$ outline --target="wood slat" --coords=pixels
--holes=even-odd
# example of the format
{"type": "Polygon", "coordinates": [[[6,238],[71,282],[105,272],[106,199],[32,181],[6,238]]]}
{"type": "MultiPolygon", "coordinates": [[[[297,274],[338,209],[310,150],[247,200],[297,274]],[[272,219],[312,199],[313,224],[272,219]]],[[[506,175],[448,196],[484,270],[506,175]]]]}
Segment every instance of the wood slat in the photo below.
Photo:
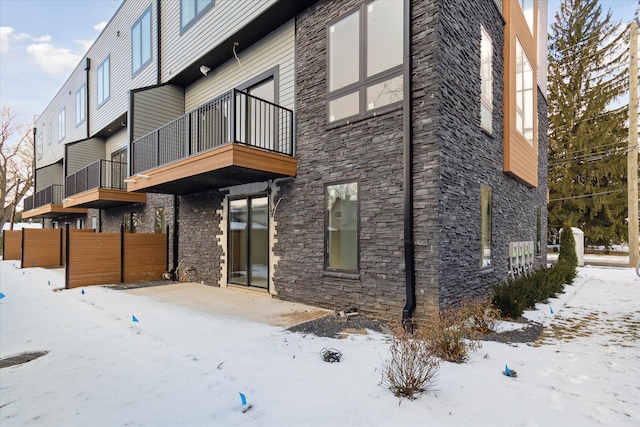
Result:
{"type": "Polygon", "coordinates": [[[22,234],[21,230],[3,230],[3,245],[4,249],[3,256],[3,260],[17,260],[21,259],[22,234]]]}
{"type": "Polygon", "coordinates": [[[22,268],[35,267],[55,267],[61,265],[61,229],[33,229],[25,228],[23,230],[24,236],[23,240],[24,244],[23,251],[23,255],[21,264],[22,268]]]}
{"type": "Polygon", "coordinates": [[[167,242],[165,234],[125,234],[124,245],[124,281],[129,282],[153,280],[161,279],[162,274],[166,271],[167,265],[167,242]]]}
{"type": "Polygon", "coordinates": [[[120,234],[116,233],[69,233],[69,259],[66,265],[68,281],[66,288],[72,288],[83,286],[120,283],[120,234]]]}

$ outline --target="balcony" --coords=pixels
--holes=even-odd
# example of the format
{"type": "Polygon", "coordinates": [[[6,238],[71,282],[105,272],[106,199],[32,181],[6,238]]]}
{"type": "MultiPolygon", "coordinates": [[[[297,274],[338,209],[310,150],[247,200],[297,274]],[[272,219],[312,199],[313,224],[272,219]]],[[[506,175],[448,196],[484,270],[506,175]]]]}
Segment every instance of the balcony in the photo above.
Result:
{"type": "Polygon", "coordinates": [[[100,159],[80,170],[66,177],[65,196],[62,205],[66,208],[71,207],[98,208],[102,209],[129,204],[146,202],[146,194],[133,194],[127,192],[124,180],[127,174],[127,164],[100,159]]]}
{"type": "Polygon", "coordinates": [[[126,180],[130,192],[154,192],[174,194],[185,194],[205,190],[296,175],[297,162],[293,155],[293,112],[277,105],[236,90],[232,90],[193,111],[134,141],[131,146],[132,176],[126,180]]]}
{"type": "Polygon", "coordinates": [[[25,199],[24,206],[23,219],[34,218],[56,218],[60,216],[71,214],[86,214],[88,209],[78,208],[64,208],[62,203],[63,187],[62,185],[53,184],[25,199]]]}

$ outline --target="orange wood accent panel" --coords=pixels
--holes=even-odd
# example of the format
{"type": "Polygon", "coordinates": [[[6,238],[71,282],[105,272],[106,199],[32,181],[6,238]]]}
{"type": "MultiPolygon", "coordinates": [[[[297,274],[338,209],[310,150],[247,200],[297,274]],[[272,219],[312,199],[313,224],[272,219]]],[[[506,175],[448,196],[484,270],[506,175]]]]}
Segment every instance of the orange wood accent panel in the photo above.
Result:
{"type": "MultiPolygon", "coordinates": [[[[538,126],[537,103],[537,35],[531,33],[518,2],[509,0],[503,0],[503,11],[506,22],[504,29],[504,70],[504,136],[503,145],[504,163],[503,168],[504,172],[532,187],[538,187],[538,126]],[[534,94],[533,95],[534,125],[533,146],[529,144],[517,130],[516,125],[516,41],[518,39],[533,69],[534,94]]],[[[534,4],[534,29],[537,28],[537,2],[534,4]]]]}
{"type": "Polygon", "coordinates": [[[4,230],[3,233],[3,243],[4,249],[3,256],[3,260],[21,260],[22,230],[4,230]]]}
{"type": "Polygon", "coordinates": [[[61,265],[61,238],[62,234],[60,229],[33,229],[23,228],[24,238],[24,242],[22,263],[22,268],[35,267],[56,267],[61,265]]]}
{"type": "Polygon", "coordinates": [[[68,279],[67,288],[73,288],[83,286],[119,283],[121,270],[120,249],[120,233],[69,233],[69,259],[66,264],[68,279]]]}
{"type": "Polygon", "coordinates": [[[127,233],[124,237],[124,282],[130,282],[154,280],[160,280],[167,267],[167,236],[164,234],[145,234],[127,233]]]}
{"type": "MultiPolygon", "coordinates": [[[[62,247],[62,265],[66,265],[66,242],[65,233],[63,230],[62,247]]],[[[95,229],[69,229],[70,233],[82,232],[95,233],[95,229]]]]}
{"type": "Polygon", "coordinates": [[[62,204],[47,204],[31,210],[23,212],[23,219],[34,218],[45,216],[49,216],[53,214],[63,215],[68,214],[85,214],[89,211],[85,208],[71,208],[65,209],[62,204]]]}

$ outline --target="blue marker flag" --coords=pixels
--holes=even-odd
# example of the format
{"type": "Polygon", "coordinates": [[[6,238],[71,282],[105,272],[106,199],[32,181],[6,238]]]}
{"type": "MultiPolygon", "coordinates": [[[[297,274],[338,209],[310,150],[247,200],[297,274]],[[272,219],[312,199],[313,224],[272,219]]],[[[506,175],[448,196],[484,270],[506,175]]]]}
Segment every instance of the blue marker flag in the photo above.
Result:
{"type": "Polygon", "coordinates": [[[52,285],[51,284],[50,279],[48,282],[48,286],[52,285]]]}
{"type": "Polygon", "coordinates": [[[0,293],[0,299],[6,298],[4,297],[6,296],[2,293],[0,293]]]}
{"type": "Polygon", "coordinates": [[[82,295],[86,294],[85,293],[84,289],[82,289],[81,292],[82,295]]]}
{"type": "Polygon", "coordinates": [[[550,309],[550,313],[553,314],[554,314],[554,312],[551,306],[549,307],[550,309]]]}
{"type": "Polygon", "coordinates": [[[139,322],[137,318],[133,315],[132,316],[132,321],[137,323],[139,322]]]}
{"type": "Polygon", "coordinates": [[[511,371],[508,367],[509,366],[505,365],[505,372],[507,376],[512,377],[513,377],[513,375],[511,371]]]}
{"type": "Polygon", "coordinates": [[[247,404],[246,397],[243,393],[239,393],[241,400],[243,406],[247,404]]]}

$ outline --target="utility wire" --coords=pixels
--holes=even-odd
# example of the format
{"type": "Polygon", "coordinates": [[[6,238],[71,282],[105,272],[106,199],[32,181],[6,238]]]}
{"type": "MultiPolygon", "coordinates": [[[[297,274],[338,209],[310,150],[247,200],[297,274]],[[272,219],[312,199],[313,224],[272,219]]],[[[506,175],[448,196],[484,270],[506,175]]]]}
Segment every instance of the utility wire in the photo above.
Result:
{"type": "Polygon", "coordinates": [[[548,201],[551,202],[560,201],[572,199],[576,199],[595,196],[599,195],[603,195],[621,192],[625,192],[627,191],[626,187],[625,189],[621,189],[603,192],[587,194],[583,195],[566,197],[563,198],[551,199],[548,201]]]}

